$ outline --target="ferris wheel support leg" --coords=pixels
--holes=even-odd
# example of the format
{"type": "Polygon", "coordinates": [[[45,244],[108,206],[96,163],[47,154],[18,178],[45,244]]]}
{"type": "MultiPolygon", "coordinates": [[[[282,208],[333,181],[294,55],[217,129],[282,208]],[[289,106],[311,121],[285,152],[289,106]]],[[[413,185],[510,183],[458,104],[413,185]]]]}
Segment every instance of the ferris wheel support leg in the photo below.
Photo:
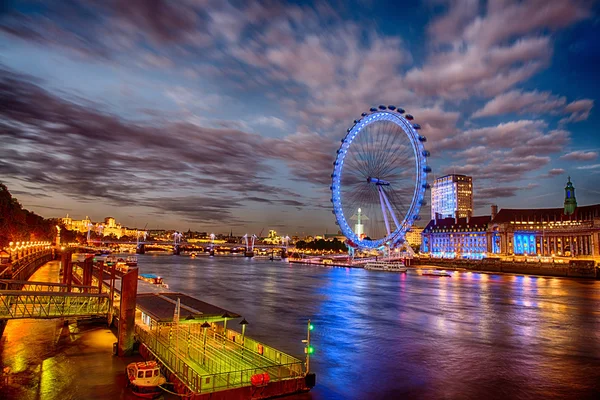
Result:
{"type": "Polygon", "coordinates": [[[380,190],[380,194],[383,198],[386,204],[390,214],[391,215],[393,220],[396,225],[396,229],[400,229],[400,225],[395,214],[396,213],[394,213],[388,198],[385,194],[381,188],[380,190]]]}
{"type": "Polygon", "coordinates": [[[391,232],[386,210],[386,207],[384,203],[384,195],[381,186],[377,186],[378,190],[382,212],[387,232],[388,237],[389,236],[391,232]]]}

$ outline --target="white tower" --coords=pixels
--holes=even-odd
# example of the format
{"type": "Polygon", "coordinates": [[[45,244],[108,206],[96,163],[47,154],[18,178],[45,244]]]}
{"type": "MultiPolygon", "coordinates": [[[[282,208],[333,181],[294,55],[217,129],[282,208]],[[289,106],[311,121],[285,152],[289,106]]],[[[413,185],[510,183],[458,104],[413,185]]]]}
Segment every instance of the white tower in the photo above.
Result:
{"type": "Polygon", "coordinates": [[[366,216],[361,214],[363,213],[362,212],[361,208],[358,208],[357,213],[351,217],[351,220],[355,220],[357,221],[354,227],[355,234],[360,238],[362,238],[365,233],[364,230],[364,226],[361,221],[368,220],[370,219],[366,216]]]}

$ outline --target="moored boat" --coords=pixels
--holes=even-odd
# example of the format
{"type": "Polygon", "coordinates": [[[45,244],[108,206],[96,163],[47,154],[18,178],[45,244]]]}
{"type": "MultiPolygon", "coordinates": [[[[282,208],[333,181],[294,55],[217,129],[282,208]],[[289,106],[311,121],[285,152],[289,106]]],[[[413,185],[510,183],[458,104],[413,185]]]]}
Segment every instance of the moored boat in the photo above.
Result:
{"type": "Polygon", "coordinates": [[[147,361],[145,362],[136,362],[128,364],[126,368],[128,383],[132,388],[133,393],[137,396],[147,398],[154,398],[162,393],[159,386],[167,382],[165,378],[160,372],[160,368],[156,361],[147,361]]]}
{"type": "Polygon", "coordinates": [[[154,274],[139,274],[137,278],[143,281],[160,287],[167,288],[168,288],[168,284],[164,283],[163,278],[154,274]]]}
{"type": "Polygon", "coordinates": [[[134,267],[138,265],[138,261],[137,256],[128,256],[125,261],[126,265],[130,267],[134,267]]]}
{"type": "Polygon", "coordinates": [[[444,277],[451,277],[451,276],[448,272],[444,271],[434,270],[426,270],[421,273],[421,275],[425,276],[444,277]]]}
{"type": "Polygon", "coordinates": [[[369,270],[373,270],[391,272],[406,272],[407,270],[403,263],[397,263],[381,261],[376,261],[372,262],[365,263],[364,269],[369,270]]]}

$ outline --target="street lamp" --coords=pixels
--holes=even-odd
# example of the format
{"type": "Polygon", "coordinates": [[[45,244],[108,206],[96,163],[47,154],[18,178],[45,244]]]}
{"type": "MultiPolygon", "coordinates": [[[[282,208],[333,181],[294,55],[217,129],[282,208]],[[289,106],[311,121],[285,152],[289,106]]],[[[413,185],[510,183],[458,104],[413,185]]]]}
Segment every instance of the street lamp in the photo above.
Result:
{"type": "Polygon", "coordinates": [[[203,359],[202,363],[205,364],[206,343],[206,329],[210,327],[211,326],[206,320],[201,326],[203,329],[203,359]]]}
{"type": "Polygon", "coordinates": [[[243,358],[243,354],[245,346],[245,333],[246,327],[249,323],[244,318],[240,323],[241,326],[242,324],[242,360],[243,358]]]}
{"type": "Polygon", "coordinates": [[[227,321],[229,318],[233,318],[233,316],[226,311],[222,316],[223,319],[224,317],[224,333],[223,331],[224,342],[224,344],[227,337],[226,329],[227,321]]]}

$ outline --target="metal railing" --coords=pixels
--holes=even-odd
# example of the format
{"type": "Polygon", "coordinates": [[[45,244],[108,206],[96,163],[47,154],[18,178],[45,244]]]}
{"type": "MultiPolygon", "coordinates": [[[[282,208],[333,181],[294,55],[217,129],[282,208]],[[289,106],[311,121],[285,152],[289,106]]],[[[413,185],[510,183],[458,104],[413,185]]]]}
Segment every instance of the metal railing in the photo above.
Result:
{"type": "MultiPolygon", "coordinates": [[[[256,374],[268,373],[271,382],[304,376],[303,365],[302,361],[270,347],[260,344],[269,353],[273,354],[280,353],[279,359],[285,362],[277,362],[265,355],[261,355],[248,348],[243,348],[240,344],[227,340],[213,331],[207,332],[207,340],[204,346],[204,338],[186,336],[185,332],[177,332],[175,338],[181,346],[176,346],[168,343],[168,338],[155,332],[151,332],[137,323],[135,329],[136,336],[145,344],[149,351],[183,382],[189,389],[196,393],[204,393],[252,385],[251,377],[256,374]]],[[[251,339],[246,338],[246,343],[259,343],[251,339]]]]}
{"type": "Polygon", "coordinates": [[[18,290],[3,291],[0,291],[0,319],[46,318],[71,317],[104,316],[108,315],[109,301],[108,296],[104,294],[76,293],[36,292],[25,292],[18,290]]]}
{"type": "MultiPolygon", "coordinates": [[[[10,280],[0,279],[0,287],[5,288],[1,290],[17,290],[26,291],[49,292],[68,292],[68,285],[61,283],[27,281],[10,280]]],[[[77,293],[81,293],[85,292],[90,293],[98,293],[98,286],[91,286],[71,285],[71,292],[77,293]]]]}

